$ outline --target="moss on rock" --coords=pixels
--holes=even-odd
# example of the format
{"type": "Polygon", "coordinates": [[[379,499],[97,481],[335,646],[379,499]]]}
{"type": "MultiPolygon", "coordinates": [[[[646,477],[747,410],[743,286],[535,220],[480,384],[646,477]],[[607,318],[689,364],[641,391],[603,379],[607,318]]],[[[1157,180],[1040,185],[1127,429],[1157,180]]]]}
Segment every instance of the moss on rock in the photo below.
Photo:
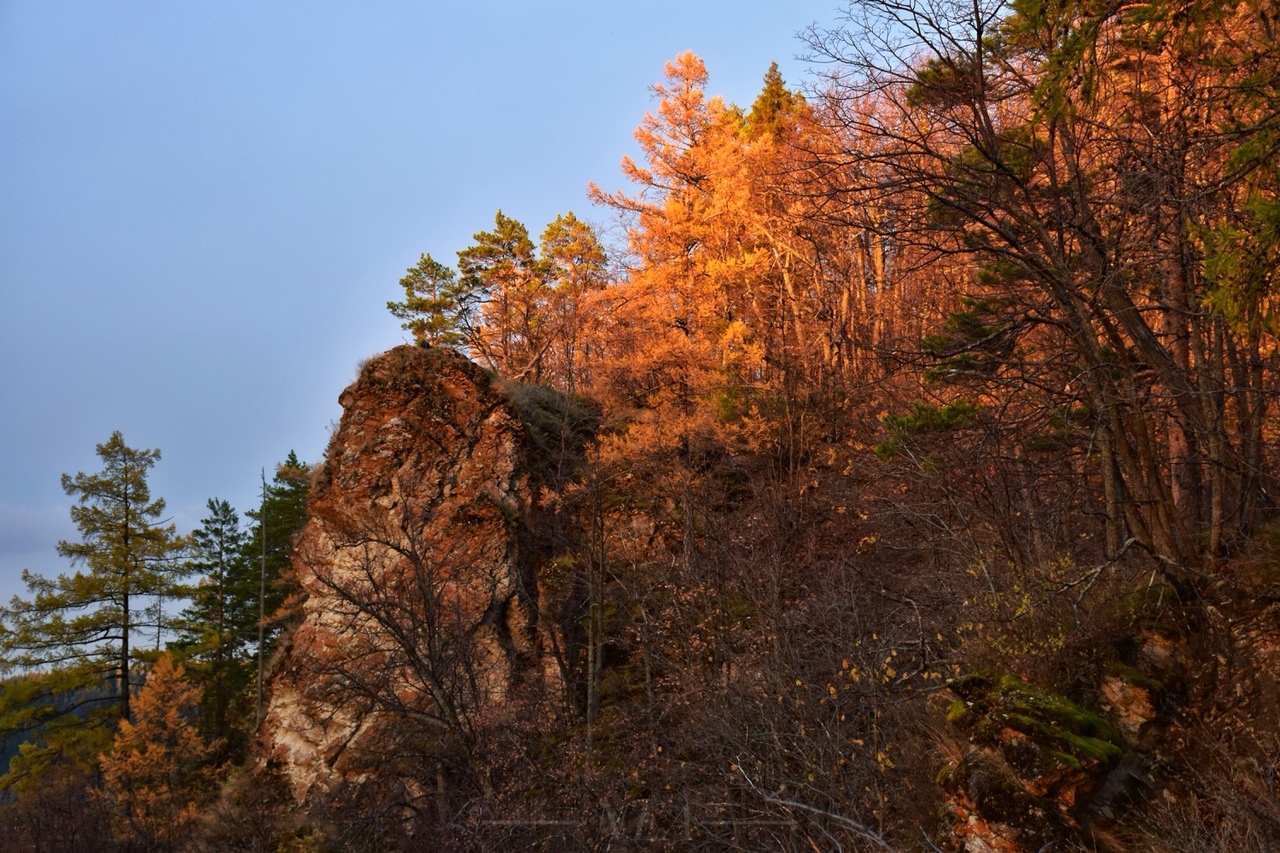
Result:
{"type": "Polygon", "coordinates": [[[1004,729],[1011,729],[1028,737],[1043,751],[1070,765],[1095,763],[1105,764],[1118,758],[1122,752],[1122,737],[1100,716],[1062,696],[1030,685],[1016,676],[1007,674],[976,673],[953,680],[950,685],[964,704],[967,713],[961,714],[954,706],[947,711],[948,721],[959,725],[971,720],[977,741],[994,742],[1004,729]]]}

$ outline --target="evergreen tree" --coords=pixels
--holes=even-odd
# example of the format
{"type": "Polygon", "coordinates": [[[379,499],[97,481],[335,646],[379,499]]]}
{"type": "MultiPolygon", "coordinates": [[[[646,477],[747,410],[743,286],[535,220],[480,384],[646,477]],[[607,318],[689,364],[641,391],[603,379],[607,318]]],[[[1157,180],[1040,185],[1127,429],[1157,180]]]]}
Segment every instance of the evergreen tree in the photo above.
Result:
{"type": "Polygon", "coordinates": [[[544,266],[536,256],[536,247],[523,224],[498,210],[494,230],[475,233],[476,244],[458,253],[461,281],[474,293],[483,294],[484,302],[481,312],[483,327],[475,341],[476,355],[486,366],[511,379],[536,382],[541,381],[544,357],[550,344],[549,290],[544,266]]]}
{"type": "Polygon", "coordinates": [[[70,511],[83,539],[79,542],[59,542],[58,552],[86,569],[51,579],[26,571],[22,574],[31,598],[14,597],[9,606],[0,609],[0,666],[9,671],[35,673],[13,683],[0,696],[0,734],[13,733],[28,740],[39,734],[39,742],[27,743],[0,782],[5,789],[22,777],[38,776],[57,756],[78,755],[77,761],[95,757],[116,718],[129,719],[133,667],[138,654],[131,643],[139,632],[159,625],[149,602],[179,594],[179,556],[187,543],[162,521],[165,502],[151,497],[146,477],[161,452],[128,447],[118,431],[96,449],[105,467],[98,474],[63,475],[62,487],[79,501],[70,511]]]}
{"type": "Polygon", "coordinates": [[[800,106],[804,104],[803,96],[787,88],[775,61],[770,66],[764,78],[764,87],[753,103],[751,111],[746,117],[746,126],[749,136],[767,135],[777,139],[781,137],[787,125],[785,119],[794,115],[800,106]]]}
{"type": "Polygon", "coordinates": [[[256,635],[258,620],[258,586],[265,579],[265,599],[261,609],[266,621],[264,640],[269,646],[279,635],[291,611],[290,602],[296,590],[292,569],[292,560],[295,541],[307,520],[307,504],[310,488],[311,466],[299,461],[295,453],[291,450],[285,461],[278,466],[271,482],[266,485],[264,500],[259,508],[246,511],[246,515],[254,522],[248,533],[242,552],[249,567],[250,586],[253,590],[249,606],[244,613],[235,617],[241,626],[252,626],[252,633],[256,635]],[[265,569],[264,564],[264,528],[265,532],[265,569]]]}
{"type": "Polygon", "coordinates": [[[405,321],[401,326],[412,332],[417,341],[431,346],[458,347],[467,343],[470,335],[472,310],[477,297],[471,282],[459,280],[454,270],[436,261],[429,255],[422,255],[416,265],[408,269],[406,275],[399,281],[406,294],[405,302],[388,302],[387,306],[393,315],[405,321]]]}
{"type": "Polygon", "coordinates": [[[254,716],[252,690],[259,659],[265,660],[288,620],[296,587],[292,572],[293,545],[305,522],[311,467],[300,462],[292,450],[265,489],[261,506],[246,513],[253,523],[247,530],[240,526],[239,516],[226,500],[209,499],[209,514],[193,534],[192,558],[186,568],[201,579],[190,591],[191,604],[182,614],[180,639],[173,647],[184,656],[192,676],[204,683],[202,724],[206,736],[222,743],[226,757],[240,756],[248,741],[254,716]],[[263,650],[259,656],[260,630],[263,650]]]}
{"type": "Polygon", "coordinates": [[[187,657],[194,674],[205,682],[203,722],[210,737],[230,742],[232,738],[229,712],[252,679],[251,657],[246,653],[256,638],[259,566],[248,557],[249,535],[240,527],[239,516],[226,500],[210,499],[207,503],[209,514],[192,535],[192,558],[187,564],[188,573],[200,576],[200,582],[190,592],[191,603],[181,616],[181,635],[177,646],[187,657]]]}
{"type": "Polygon", "coordinates": [[[551,336],[553,340],[545,360],[544,381],[567,393],[575,393],[590,381],[593,353],[588,350],[582,335],[592,294],[604,288],[608,282],[607,256],[593,228],[570,212],[559,216],[547,226],[541,238],[540,258],[550,293],[551,336]]]}

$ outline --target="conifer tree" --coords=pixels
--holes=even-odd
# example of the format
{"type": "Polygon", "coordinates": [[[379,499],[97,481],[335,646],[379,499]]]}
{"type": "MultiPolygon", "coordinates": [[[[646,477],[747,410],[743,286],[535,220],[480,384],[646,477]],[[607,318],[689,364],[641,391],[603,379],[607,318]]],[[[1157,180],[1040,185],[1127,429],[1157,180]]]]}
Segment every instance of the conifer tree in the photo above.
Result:
{"type": "Polygon", "coordinates": [[[469,281],[460,280],[453,269],[436,261],[428,254],[424,254],[399,282],[406,294],[405,302],[387,302],[388,308],[394,316],[405,321],[401,326],[412,332],[416,340],[426,345],[448,347],[458,347],[467,343],[471,335],[471,317],[477,295],[469,281]]]}
{"type": "Polygon", "coordinates": [[[207,764],[211,749],[200,737],[192,718],[199,701],[199,689],[185,678],[184,669],[167,653],[157,661],[136,701],[135,721],[122,720],[111,751],[100,759],[106,798],[113,814],[117,834],[123,841],[140,843],[146,850],[172,850],[185,836],[197,813],[196,802],[207,790],[210,774],[207,764]]]}
{"type": "Polygon", "coordinates": [[[49,579],[25,570],[22,574],[31,598],[15,597],[0,613],[0,667],[28,675],[0,694],[0,732],[27,739],[39,734],[39,743],[28,743],[0,782],[1,790],[21,778],[39,775],[54,759],[72,754],[92,759],[115,719],[128,719],[137,652],[132,642],[139,632],[157,625],[150,603],[179,594],[180,556],[187,542],[162,520],[166,502],[151,496],[146,474],[160,457],[160,451],[129,448],[118,431],[96,449],[105,467],[97,474],[63,475],[63,490],[78,499],[70,514],[83,536],[80,542],[60,542],[57,551],[86,570],[49,579]]]}
{"type": "Polygon", "coordinates": [[[536,248],[524,224],[499,212],[495,216],[494,230],[475,233],[476,244],[458,253],[461,280],[472,292],[483,295],[484,303],[481,309],[483,328],[475,340],[476,356],[482,363],[509,378],[537,382],[541,380],[546,352],[552,341],[549,330],[549,290],[543,265],[536,256],[536,248]]]}
{"type": "Polygon", "coordinates": [[[549,304],[551,346],[548,350],[543,380],[560,390],[572,394],[590,383],[592,364],[595,354],[588,347],[582,332],[588,321],[588,307],[594,294],[606,286],[608,279],[607,259],[605,251],[592,227],[570,212],[556,217],[546,228],[541,237],[540,258],[548,286],[551,290],[549,304]]]}
{"type": "Polygon", "coordinates": [[[804,102],[803,96],[789,89],[781,75],[777,63],[773,61],[764,78],[764,87],[753,103],[752,107],[746,118],[746,125],[750,136],[768,135],[776,139],[780,138],[786,125],[785,119],[794,115],[804,102]]]}
{"type": "Polygon", "coordinates": [[[178,645],[205,684],[204,722],[211,737],[227,740],[230,736],[229,709],[251,681],[251,668],[246,650],[256,637],[257,604],[259,565],[248,557],[250,538],[240,526],[238,515],[226,500],[210,499],[207,503],[209,514],[192,534],[193,556],[187,565],[188,573],[202,577],[190,592],[191,603],[181,616],[181,637],[178,645]]]}
{"type": "Polygon", "coordinates": [[[208,737],[222,742],[227,756],[240,756],[248,741],[253,720],[251,689],[259,658],[265,660],[287,621],[295,588],[291,564],[295,539],[305,523],[311,470],[291,451],[265,489],[262,505],[245,513],[254,524],[245,530],[235,510],[225,500],[209,499],[209,514],[193,534],[192,558],[186,564],[188,574],[201,577],[190,591],[191,604],[181,615],[179,641],[172,647],[183,655],[191,674],[205,689],[202,707],[202,729],[208,737]],[[262,626],[263,654],[259,656],[259,619],[266,620],[262,626]]]}

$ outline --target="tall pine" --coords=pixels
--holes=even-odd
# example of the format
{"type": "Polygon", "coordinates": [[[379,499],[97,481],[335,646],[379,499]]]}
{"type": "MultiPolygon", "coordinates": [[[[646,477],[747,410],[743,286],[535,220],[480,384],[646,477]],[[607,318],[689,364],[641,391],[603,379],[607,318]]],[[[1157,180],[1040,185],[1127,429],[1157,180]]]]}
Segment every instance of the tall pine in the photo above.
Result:
{"type": "Polygon", "coordinates": [[[408,269],[400,284],[405,292],[405,302],[388,302],[387,306],[393,315],[405,321],[402,326],[413,333],[416,340],[425,345],[458,348],[468,343],[473,331],[472,315],[478,296],[470,281],[460,280],[454,270],[436,261],[428,254],[423,254],[416,265],[408,269]]]}
{"type": "MultiPolygon", "coordinates": [[[[278,465],[273,479],[267,484],[262,505],[245,513],[253,522],[244,545],[243,553],[251,567],[249,573],[256,585],[264,571],[263,544],[265,536],[265,601],[261,610],[266,620],[264,641],[269,648],[282,632],[292,611],[291,603],[298,588],[291,568],[295,542],[307,520],[307,503],[310,490],[311,466],[299,461],[295,453],[291,450],[285,461],[278,465]]],[[[256,634],[258,614],[255,588],[253,614],[246,614],[246,620],[251,619],[256,634]]]]}
{"type": "Polygon", "coordinates": [[[83,570],[49,579],[28,571],[22,572],[30,597],[15,596],[7,607],[0,608],[0,668],[20,674],[0,696],[0,733],[28,740],[0,782],[1,790],[24,778],[36,777],[58,757],[72,757],[79,763],[96,758],[116,721],[129,718],[135,666],[138,654],[134,641],[145,630],[158,628],[157,599],[179,595],[180,557],[186,543],[164,519],[165,501],[151,496],[146,476],[160,457],[160,451],[130,448],[118,431],[95,449],[104,466],[99,473],[62,476],[63,489],[77,500],[70,513],[82,536],[79,542],[60,541],[57,551],[83,570]]]}
{"type": "Polygon", "coordinates": [[[192,535],[192,556],[187,565],[190,574],[200,576],[200,581],[190,590],[190,603],[180,619],[180,639],[177,646],[186,657],[193,674],[204,682],[204,703],[202,719],[207,734],[233,748],[239,744],[231,725],[233,717],[246,717],[243,706],[239,715],[232,713],[252,680],[252,658],[249,651],[257,636],[259,566],[249,555],[249,534],[241,528],[238,514],[226,500],[211,499],[206,503],[209,513],[192,535]]]}

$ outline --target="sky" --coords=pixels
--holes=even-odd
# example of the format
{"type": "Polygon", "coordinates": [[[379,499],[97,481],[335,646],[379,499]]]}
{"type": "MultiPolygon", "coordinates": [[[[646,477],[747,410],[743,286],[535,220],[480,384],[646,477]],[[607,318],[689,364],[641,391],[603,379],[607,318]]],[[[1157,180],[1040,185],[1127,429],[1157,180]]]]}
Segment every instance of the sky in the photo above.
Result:
{"type": "Polygon", "coordinates": [[[336,400],[364,359],[409,339],[384,306],[404,296],[397,281],[423,252],[449,264],[501,210],[537,234],[561,212],[607,226],[610,215],[587,202],[586,185],[625,188],[618,166],[668,60],[691,49],[707,62],[710,93],[749,107],[772,61],[797,89],[810,80],[798,31],[837,20],[840,0],[659,0],[647,3],[231,0],[215,3],[136,0],[0,0],[0,602],[22,592],[21,569],[52,576],[72,569],[55,551],[58,540],[78,540],[60,475],[101,470],[95,447],[119,429],[130,447],[162,450],[149,482],[181,533],[197,527],[210,497],[226,499],[242,512],[254,506],[260,478],[294,450],[303,461],[318,461],[342,412],[336,400]]]}

